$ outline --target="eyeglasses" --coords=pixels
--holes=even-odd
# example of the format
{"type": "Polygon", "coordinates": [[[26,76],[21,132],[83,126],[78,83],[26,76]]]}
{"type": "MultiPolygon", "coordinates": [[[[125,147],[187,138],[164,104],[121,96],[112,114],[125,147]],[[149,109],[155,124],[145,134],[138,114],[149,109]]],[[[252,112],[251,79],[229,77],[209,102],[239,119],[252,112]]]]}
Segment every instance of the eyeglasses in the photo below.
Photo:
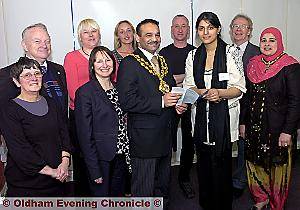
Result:
{"type": "Polygon", "coordinates": [[[20,75],[20,77],[24,78],[24,79],[29,81],[34,76],[36,78],[41,78],[43,76],[41,72],[39,71],[34,72],[33,74],[29,73],[23,74],[25,75],[20,75]]]}
{"type": "Polygon", "coordinates": [[[244,25],[242,25],[234,24],[230,26],[232,27],[231,28],[236,30],[239,29],[243,30],[248,29],[249,29],[251,28],[247,25],[242,24],[244,25]]]}

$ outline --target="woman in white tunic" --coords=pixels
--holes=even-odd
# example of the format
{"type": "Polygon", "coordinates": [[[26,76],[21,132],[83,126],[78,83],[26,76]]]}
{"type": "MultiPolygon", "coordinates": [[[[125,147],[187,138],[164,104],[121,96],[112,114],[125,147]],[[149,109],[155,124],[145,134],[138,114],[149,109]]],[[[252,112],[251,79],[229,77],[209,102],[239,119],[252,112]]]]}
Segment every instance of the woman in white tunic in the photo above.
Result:
{"type": "Polygon", "coordinates": [[[232,210],[232,194],[231,190],[232,186],[231,165],[231,142],[238,140],[239,99],[246,90],[241,57],[238,56],[237,49],[226,44],[220,37],[221,25],[217,15],[211,12],[204,12],[198,18],[196,24],[196,29],[199,37],[202,43],[197,49],[190,52],[187,58],[186,65],[186,77],[183,86],[191,88],[201,95],[196,104],[197,108],[194,129],[194,139],[196,146],[199,189],[199,202],[203,209],[208,210],[232,210]]]}

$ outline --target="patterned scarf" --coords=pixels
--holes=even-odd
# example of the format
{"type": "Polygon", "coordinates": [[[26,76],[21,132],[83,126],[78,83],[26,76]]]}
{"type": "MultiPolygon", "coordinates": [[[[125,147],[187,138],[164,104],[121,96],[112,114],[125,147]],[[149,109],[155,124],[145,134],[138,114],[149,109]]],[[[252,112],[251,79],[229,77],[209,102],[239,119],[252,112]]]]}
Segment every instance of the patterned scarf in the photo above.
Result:
{"type": "Polygon", "coordinates": [[[260,41],[265,34],[270,33],[274,35],[277,41],[277,50],[274,54],[269,56],[267,55],[262,54],[254,57],[250,60],[248,65],[247,68],[247,75],[250,81],[254,83],[259,83],[268,79],[274,76],[284,67],[298,62],[296,59],[284,53],[284,49],[283,44],[281,32],[276,28],[272,27],[268,28],[266,28],[262,33],[260,37],[260,41]],[[266,62],[270,64],[268,66],[266,62]]]}

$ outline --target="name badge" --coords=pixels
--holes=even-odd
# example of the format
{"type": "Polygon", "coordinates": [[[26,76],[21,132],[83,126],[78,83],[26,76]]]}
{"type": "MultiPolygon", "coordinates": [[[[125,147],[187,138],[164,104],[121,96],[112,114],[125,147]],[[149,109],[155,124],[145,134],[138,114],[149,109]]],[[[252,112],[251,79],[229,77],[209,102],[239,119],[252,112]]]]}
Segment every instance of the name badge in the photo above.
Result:
{"type": "Polygon", "coordinates": [[[229,79],[229,73],[219,73],[219,81],[228,81],[229,79]]]}

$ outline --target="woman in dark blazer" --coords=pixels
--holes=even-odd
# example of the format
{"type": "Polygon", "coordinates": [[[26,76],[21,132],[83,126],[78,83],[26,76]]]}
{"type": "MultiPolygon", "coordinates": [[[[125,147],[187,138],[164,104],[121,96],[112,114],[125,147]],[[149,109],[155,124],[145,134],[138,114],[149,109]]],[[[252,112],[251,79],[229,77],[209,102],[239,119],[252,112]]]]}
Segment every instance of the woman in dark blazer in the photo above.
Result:
{"type": "Polygon", "coordinates": [[[78,138],[81,149],[88,169],[90,189],[93,196],[124,196],[124,178],[126,171],[126,162],[129,167],[129,147],[126,126],[126,120],[125,113],[120,109],[117,92],[111,80],[111,74],[116,70],[116,62],[112,53],[105,47],[99,46],[94,48],[90,55],[89,64],[90,78],[91,80],[77,90],[75,98],[75,115],[78,138]]]}
{"type": "Polygon", "coordinates": [[[270,27],[263,31],[260,38],[260,45],[261,55],[253,57],[250,61],[247,68],[247,75],[250,81],[248,99],[248,103],[249,108],[246,126],[246,164],[248,176],[248,182],[250,191],[256,204],[250,209],[255,209],[262,210],[269,202],[271,210],[283,210],[287,198],[289,186],[291,170],[291,141],[292,135],[296,130],[300,115],[300,91],[299,87],[300,75],[300,66],[297,60],[285,53],[284,50],[281,32],[276,28],[270,27]]]}

